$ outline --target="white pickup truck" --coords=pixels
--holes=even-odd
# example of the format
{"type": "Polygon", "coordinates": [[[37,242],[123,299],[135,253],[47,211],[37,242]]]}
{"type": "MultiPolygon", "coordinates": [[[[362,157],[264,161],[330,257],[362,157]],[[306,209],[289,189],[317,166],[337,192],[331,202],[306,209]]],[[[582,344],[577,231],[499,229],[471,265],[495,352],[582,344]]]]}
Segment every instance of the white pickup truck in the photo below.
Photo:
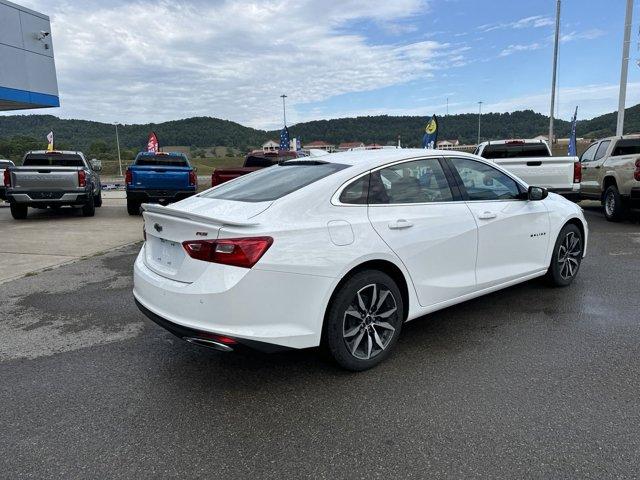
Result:
{"type": "Polygon", "coordinates": [[[499,165],[517,176],[530,185],[544,187],[569,199],[576,202],[580,200],[581,165],[577,156],[553,156],[546,142],[542,140],[532,139],[512,139],[483,142],[479,144],[474,153],[499,165]]]}

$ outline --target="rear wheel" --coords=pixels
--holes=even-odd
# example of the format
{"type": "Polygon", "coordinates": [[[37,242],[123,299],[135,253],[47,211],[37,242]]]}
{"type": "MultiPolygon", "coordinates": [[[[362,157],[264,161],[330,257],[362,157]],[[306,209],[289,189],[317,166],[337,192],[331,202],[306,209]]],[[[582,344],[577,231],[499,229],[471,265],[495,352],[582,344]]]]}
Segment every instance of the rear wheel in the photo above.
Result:
{"type": "Polygon", "coordinates": [[[94,199],[93,195],[89,195],[87,203],[83,205],[82,210],[82,215],[86,217],[93,217],[95,214],[95,206],[94,199]]]}
{"type": "Polygon", "coordinates": [[[549,269],[547,273],[547,279],[551,285],[562,287],[570,285],[576,276],[579,270],[582,258],[583,246],[583,237],[578,227],[573,224],[567,224],[562,229],[556,241],[549,269]]]}
{"type": "Polygon", "coordinates": [[[610,185],[606,190],[604,196],[604,210],[605,216],[608,221],[617,222],[623,220],[626,214],[626,208],[617,188],[615,185],[610,185]]]}
{"type": "Polygon", "coordinates": [[[361,371],[374,367],[388,357],[400,333],[404,317],[404,307],[400,290],[392,278],[382,272],[374,270],[367,270],[355,274],[342,285],[330,304],[325,321],[325,343],[330,354],[339,365],[348,370],[361,371]]]}
{"type": "Polygon", "coordinates": [[[140,213],[140,202],[128,199],[127,200],[127,210],[129,215],[139,215],[140,213]]]}
{"type": "Polygon", "coordinates": [[[12,203],[11,202],[10,207],[11,214],[14,219],[24,219],[27,217],[28,211],[28,206],[19,204],[12,203]]]}
{"type": "Polygon", "coordinates": [[[94,201],[95,207],[101,207],[102,205],[102,200],[101,191],[100,191],[97,196],[94,197],[94,201]]]}

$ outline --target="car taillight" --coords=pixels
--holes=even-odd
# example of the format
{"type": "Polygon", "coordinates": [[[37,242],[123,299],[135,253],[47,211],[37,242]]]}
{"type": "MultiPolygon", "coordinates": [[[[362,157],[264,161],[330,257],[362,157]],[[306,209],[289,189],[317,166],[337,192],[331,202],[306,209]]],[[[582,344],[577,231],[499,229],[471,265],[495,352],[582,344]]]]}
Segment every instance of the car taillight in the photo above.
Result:
{"type": "Polygon", "coordinates": [[[247,268],[252,268],[270,247],[273,242],[273,237],[245,237],[243,238],[235,238],[212,240],[200,240],[184,241],[182,244],[189,256],[198,260],[247,268]]]}
{"type": "Polygon", "coordinates": [[[574,162],[573,167],[574,167],[573,172],[573,183],[580,183],[582,179],[582,170],[581,163],[579,162],[574,162]]]}
{"type": "MultiPolygon", "coordinates": [[[[640,181],[640,159],[638,159],[635,161],[635,165],[634,178],[636,181],[640,181]]],[[[6,176],[6,172],[5,170],[5,174],[6,176]]]]}
{"type": "Polygon", "coordinates": [[[86,173],[84,170],[80,170],[76,173],[78,173],[78,185],[81,187],[85,187],[86,185],[86,173]]]}
{"type": "Polygon", "coordinates": [[[192,186],[197,186],[197,177],[194,171],[189,171],[189,185],[192,186]]]}
{"type": "Polygon", "coordinates": [[[125,184],[132,184],[132,173],[130,169],[127,169],[125,173],[125,184]]]}
{"type": "Polygon", "coordinates": [[[11,176],[9,170],[4,170],[4,186],[7,187],[11,187],[11,176]]]}

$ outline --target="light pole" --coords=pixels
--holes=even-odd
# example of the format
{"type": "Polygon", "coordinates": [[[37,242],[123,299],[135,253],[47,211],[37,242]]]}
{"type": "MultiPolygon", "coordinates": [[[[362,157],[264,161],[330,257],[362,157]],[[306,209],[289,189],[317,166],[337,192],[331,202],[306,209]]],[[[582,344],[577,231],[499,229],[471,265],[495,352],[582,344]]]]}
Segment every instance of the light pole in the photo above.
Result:
{"type": "Polygon", "coordinates": [[[477,142],[478,146],[480,144],[481,132],[481,115],[482,111],[481,106],[482,108],[483,101],[479,101],[478,104],[479,104],[478,123],[478,131],[477,142]]]}
{"type": "Polygon", "coordinates": [[[116,121],[115,126],[115,130],[117,146],[118,157],[119,167],[119,174],[121,178],[123,176],[122,169],[121,155],[119,141],[118,128],[118,124],[116,121]]]}
{"type": "Polygon", "coordinates": [[[287,97],[288,96],[284,94],[280,96],[282,98],[283,106],[283,119],[284,125],[286,128],[286,109],[285,100],[287,97]]]}
{"type": "Polygon", "coordinates": [[[623,46],[621,73],[620,79],[618,113],[617,120],[616,136],[622,136],[624,128],[624,120],[626,97],[626,91],[628,72],[628,66],[631,28],[633,12],[633,0],[627,0],[623,46]]]}
{"type": "Polygon", "coordinates": [[[551,95],[550,112],[549,135],[549,145],[551,148],[553,144],[554,126],[554,113],[556,90],[557,67],[557,63],[559,39],[560,20],[561,0],[557,0],[556,14],[555,33],[552,75],[552,86],[551,95]]]}

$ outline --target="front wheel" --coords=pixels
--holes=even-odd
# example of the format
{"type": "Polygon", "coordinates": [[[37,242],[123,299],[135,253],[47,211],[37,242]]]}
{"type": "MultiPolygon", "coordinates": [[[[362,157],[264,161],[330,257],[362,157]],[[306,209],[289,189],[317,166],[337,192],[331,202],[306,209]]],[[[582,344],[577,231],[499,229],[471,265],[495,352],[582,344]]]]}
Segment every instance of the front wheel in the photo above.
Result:
{"type": "Polygon", "coordinates": [[[404,317],[404,305],[400,291],[394,280],[383,272],[372,270],[366,270],[355,274],[344,283],[331,302],[325,320],[325,342],[329,352],[335,361],[343,368],[354,371],[362,371],[373,367],[388,357],[400,333],[404,317]]]}
{"type": "Polygon", "coordinates": [[[11,214],[13,218],[18,220],[26,218],[28,213],[28,206],[19,204],[12,203],[11,202],[10,207],[11,214]]]}
{"type": "Polygon", "coordinates": [[[611,184],[606,190],[604,196],[604,209],[605,217],[608,221],[615,222],[621,221],[625,217],[626,209],[622,199],[616,186],[611,184]]]}
{"type": "Polygon", "coordinates": [[[554,286],[563,287],[570,285],[578,273],[581,264],[583,249],[583,238],[579,228],[573,224],[568,224],[563,227],[557,239],[554,248],[550,265],[547,274],[547,278],[550,284],[554,286]]]}

